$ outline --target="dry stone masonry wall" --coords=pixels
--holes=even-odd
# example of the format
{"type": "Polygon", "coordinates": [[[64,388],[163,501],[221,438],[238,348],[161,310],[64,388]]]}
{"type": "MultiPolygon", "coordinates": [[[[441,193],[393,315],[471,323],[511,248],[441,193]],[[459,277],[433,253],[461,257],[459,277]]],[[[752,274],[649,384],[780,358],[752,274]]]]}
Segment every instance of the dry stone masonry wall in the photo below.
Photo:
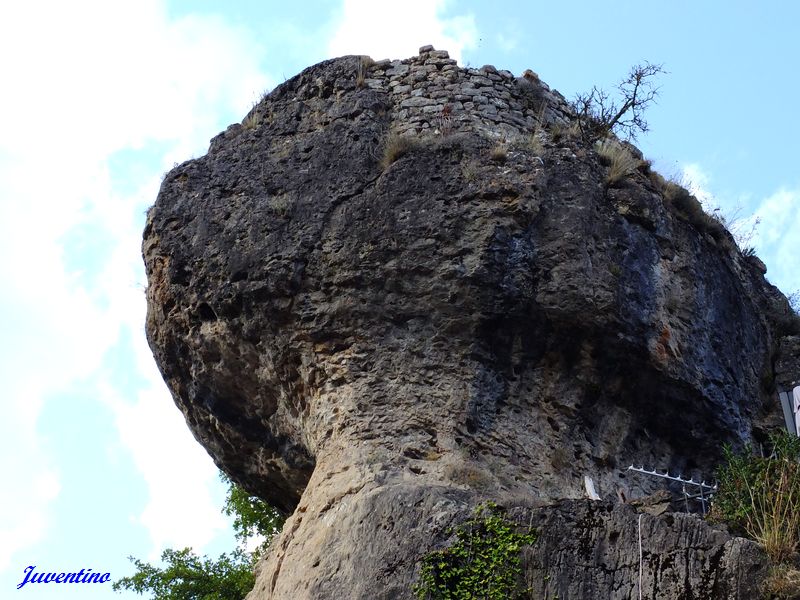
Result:
{"type": "Polygon", "coordinates": [[[508,70],[499,70],[490,64],[479,68],[460,68],[447,52],[428,45],[420,48],[419,55],[405,60],[383,60],[368,66],[371,61],[363,58],[364,86],[390,94],[395,107],[393,124],[396,132],[402,135],[431,133],[444,134],[455,131],[476,131],[493,137],[510,139],[521,134],[531,134],[540,123],[566,123],[571,113],[568,103],[560,93],[552,90],[531,71],[526,71],[524,76],[517,78],[508,70]]]}

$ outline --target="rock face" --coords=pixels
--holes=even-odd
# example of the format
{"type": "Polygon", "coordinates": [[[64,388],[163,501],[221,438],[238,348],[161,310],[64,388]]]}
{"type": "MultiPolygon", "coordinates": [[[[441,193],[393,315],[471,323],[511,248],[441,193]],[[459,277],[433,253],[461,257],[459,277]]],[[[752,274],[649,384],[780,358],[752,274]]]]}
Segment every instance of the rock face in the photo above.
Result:
{"type": "MultiPolygon", "coordinates": [[[[584,496],[584,476],[590,476],[602,498],[635,497],[659,488],[661,482],[625,472],[631,462],[708,479],[719,459],[721,444],[759,441],[781,421],[775,393],[776,371],[784,337],[799,332],[785,298],[764,280],[761,261],[741,255],[725,230],[671,197],[645,165],[610,184],[609,169],[592,146],[568,136],[571,111],[563,99],[531,74],[519,79],[490,67],[462,70],[443,52],[427,49],[410,60],[371,64],[360,57],[343,57],[311,67],[269,93],[244,120],[213,139],[208,154],[170,171],[148,216],[143,248],[148,276],[148,338],[162,373],[195,436],[232,478],[292,516],[261,566],[252,598],[409,598],[421,556],[446,538],[445,531],[484,498],[512,507],[584,496]]],[[[718,562],[715,549],[695,558],[723,578],[737,570],[735,551],[718,562]]],[[[561,553],[555,562],[526,563],[526,570],[574,565],[561,553]]],[[[677,548],[695,552],[690,534],[676,537],[677,548]]],[[[563,594],[590,589],[578,583],[563,594]]],[[[599,520],[617,518],[616,507],[599,520]]],[[[634,589],[615,579],[615,589],[634,589]]]]}
{"type": "Polygon", "coordinates": [[[543,598],[627,600],[639,597],[640,584],[643,598],[655,600],[697,599],[704,600],[728,598],[754,599],[762,597],[758,585],[767,576],[768,566],[763,553],[755,543],[711,528],[696,515],[677,513],[657,517],[647,514],[636,514],[630,506],[587,501],[562,501],[556,505],[532,511],[528,519],[542,534],[537,543],[524,551],[525,583],[531,590],[530,598],[543,598]]]}

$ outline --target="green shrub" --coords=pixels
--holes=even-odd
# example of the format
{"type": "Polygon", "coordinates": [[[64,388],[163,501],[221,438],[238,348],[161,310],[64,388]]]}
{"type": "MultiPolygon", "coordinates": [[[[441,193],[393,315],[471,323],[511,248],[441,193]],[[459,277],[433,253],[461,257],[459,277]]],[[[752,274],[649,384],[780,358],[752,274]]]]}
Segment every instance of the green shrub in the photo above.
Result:
{"type": "Polygon", "coordinates": [[[442,550],[430,552],[423,558],[420,583],[413,588],[418,600],[465,600],[469,599],[506,600],[520,597],[524,592],[520,587],[521,565],[520,553],[522,547],[536,542],[535,532],[518,533],[515,525],[505,519],[500,508],[493,503],[488,502],[475,508],[474,517],[459,527],[456,533],[457,540],[450,546],[442,550]]]}
{"type": "Polygon", "coordinates": [[[746,447],[743,453],[736,455],[728,445],[724,449],[725,462],[717,473],[719,489],[714,497],[710,517],[715,520],[729,524],[734,531],[745,534],[763,546],[773,562],[778,563],[785,562],[797,551],[800,540],[800,459],[800,438],[784,432],[770,436],[772,454],[765,458],[754,454],[751,447],[746,447]]]}

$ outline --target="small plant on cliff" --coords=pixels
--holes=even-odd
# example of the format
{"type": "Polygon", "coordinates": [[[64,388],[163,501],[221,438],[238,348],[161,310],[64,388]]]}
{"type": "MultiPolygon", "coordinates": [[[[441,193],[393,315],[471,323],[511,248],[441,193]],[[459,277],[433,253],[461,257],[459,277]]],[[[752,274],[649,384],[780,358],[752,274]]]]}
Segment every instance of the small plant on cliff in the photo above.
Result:
{"type": "Polygon", "coordinates": [[[610,138],[608,138],[597,143],[595,147],[602,161],[606,163],[609,169],[606,180],[607,185],[613,185],[618,183],[632,174],[644,164],[641,160],[635,158],[627,148],[617,141],[610,138]]]}
{"type": "Polygon", "coordinates": [[[246,116],[242,122],[242,126],[246,129],[254,129],[258,128],[261,123],[261,115],[257,109],[260,101],[253,103],[249,112],[246,116]]]}
{"type": "Polygon", "coordinates": [[[366,76],[369,69],[376,63],[370,56],[361,56],[356,71],[356,87],[360,89],[364,87],[366,82],[366,76]]]}
{"type": "Polygon", "coordinates": [[[472,519],[460,526],[456,532],[457,540],[449,547],[428,553],[423,559],[420,582],[413,589],[418,600],[464,600],[469,599],[506,600],[520,597],[525,591],[521,589],[520,578],[522,573],[520,554],[522,547],[535,542],[536,536],[534,532],[519,533],[516,526],[505,519],[500,508],[493,503],[489,502],[476,508],[472,519]]]}
{"type": "Polygon", "coordinates": [[[386,139],[383,156],[380,162],[382,168],[385,169],[401,157],[406,154],[420,147],[420,142],[411,136],[392,133],[386,139]]]}
{"type": "Polygon", "coordinates": [[[800,596],[800,571],[789,565],[782,564],[771,567],[767,577],[763,584],[763,591],[766,597],[772,600],[797,600],[800,596]]]}
{"type": "Polygon", "coordinates": [[[505,163],[507,159],[508,155],[508,151],[507,147],[505,143],[498,142],[492,149],[490,153],[490,160],[495,163],[505,163]]]}
{"type": "Polygon", "coordinates": [[[717,471],[719,489],[714,497],[710,518],[729,524],[733,529],[750,537],[762,545],[772,561],[777,564],[785,562],[797,552],[800,542],[800,457],[800,438],[784,432],[770,436],[772,454],[766,458],[755,454],[749,446],[742,454],[735,454],[729,446],[724,447],[725,464],[717,471]]]}

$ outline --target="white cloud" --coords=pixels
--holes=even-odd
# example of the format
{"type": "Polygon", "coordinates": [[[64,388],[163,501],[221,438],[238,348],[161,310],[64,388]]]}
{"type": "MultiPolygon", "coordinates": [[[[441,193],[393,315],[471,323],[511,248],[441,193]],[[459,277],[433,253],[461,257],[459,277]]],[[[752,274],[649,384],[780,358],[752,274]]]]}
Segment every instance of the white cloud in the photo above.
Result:
{"type": "Polygon", "coordinates": [[[241,116],[272,81],[259,69],[260,46],[250,34],[215,17],[198,16],[170,19],[162,0],[125,3],[85,0],[67,3],[56,1],[8,5],[0,22],[0,52],[4,58],[4,93],[0,95],[0,248],[0,277],[5,288],[0,303],[5,319],[0,346],[0,375],[4,383],[0,467],[9,485],[0,486],[0,571],[8,567],[14,554],[46,537],[51,508],[61,485],[49,441],[36,424],[48,402],[59,402],[59,393],[77,381],[102,380],[102,359],[125,328],[134,333],[140,370],[153,386],[131,405],[120,399],[124,390],[108,390],[123,440],[148,484],[151,498],[141,517],[156,546],[166,543],[203,545],[220,526],[218,505],[212,507],[208,487],[213,467],[202,449],[195,443],[154,370],[143,336],[142,266],[139,251],[143,209],[154,200],[161,172],[173,160],[204,152],[209,138],[226,125],[219,115],[241,116]],[[118,190],[108,160],[119,150],[158,147],[149,155],[141,186],[133,192],[118,190]],[[67,264],[76,247],[66,239],[92,235],[100,231],[105,241],[82,239],[91,250],[79,270],[67,264]]]}
{"type": "Polygon", "coordinates": [[[702,168],[699,164],[693,163],[682,166],[680,182],[706,207],[714,206],[715,200],[709,189],[711,180],[709,176],[702,168]]]}
{"type": "Polygon", "coordinates": [[[700,200],[706,210],[722,219],[741,247],[753,246],[768,268],[768,278],[787,294],[800,289],[800,262],[798,258],[797,232],[800,232],[800,189],[782,188],[761,202],[751,214],[743,209],[743,202],[717,198],[711,193],[712,179],[700,165],[695,163],[683,165],[681,183],[700,200]]]}
{"type": "Polygon", "coordinates": [[[334,56],[353,54],[368,54],[376,60],[386,58],[401,59],[416,55],[420,46],[431,44],[438,49],[447,50],[452,58],[460,62],[464,49],[474,47],[477,37],[477,30],[473,15],[462,15],[447,18],[440,16],[447,6],[446,0],[408,0],[400,5],[394,3],[365,0],[344,0],[343,10],[340,22],[329,45],[329,55],[334,56]]]}
{"type": "Polygon", "coordinates": [[[693,163],[682,166],[680,183],[688,189],[701,203],[705,211],[721,221],[733,236],[740,249],[752,248],[761,220],[759,215],[744,208],[746,196],[741,196],[737,199],[715,196],[711,191],[711,178],[699,164],[693,163]]]}
{"type": "Polygon", "coordinates": [[[798,258],[798,232],[800,232],[800,189],[790,189],[782,188],[761,202],[756,212],[761,221],[755,240],[758,253],[769,267],[769,279],[786,293],[791,293],[800,289],[800,262],[798,258]]]}
{"type": "Polygon", "coordinates": [[[504,33],[498,33],[496,37],[497,43],[501,50],[507,53],[509,53],[516,49],[519,45],[519,38],[515,35],[508,35],[504,33]]]}
{"type": "Polygon", "coordinates": [[[143,513],[136,518],[150,533],[153,544],[150,560],[154,560],[165,547],[182,548],[188,546],[199,549],[207,545],[217,533],[228,526],[228,522],[221,512],[221,508],[207,491],[215,483],[218,472],[211,459],[192,436],[180,412],[176,409],[153,364],[149,378],[152,386],[139,393],[136,403],[131,404],[116,397],[113,389],[108,389],[104,399],[116,412],[116,426],[123,444],[130,448],[137,468],[142,473],[150,491],[149,499],[143,513]]]}
{"type": "Polygon", "coordinates": [[[204,144],[202,137],[216,124],[221,109],[243,114],[249,102],[270,83],[258,68],[259,46],[248,32],[228,25],[215,17],[198,16],[169,20],[162,1],[149,0],[133,3],[111,3],[100,0],[85,0],[77,2],[19,3],[4,16],[0,46],[4,56],[21,56],[25,59],[11,63],[10,79],[15,93],[0,96],[2,114],[11,115],[0,144],[12,144],[11,152],[23,150],[53,156],[68,150],[72,157],[103,156],[121,148],[138,147],[150,140],[204,144]]]}

